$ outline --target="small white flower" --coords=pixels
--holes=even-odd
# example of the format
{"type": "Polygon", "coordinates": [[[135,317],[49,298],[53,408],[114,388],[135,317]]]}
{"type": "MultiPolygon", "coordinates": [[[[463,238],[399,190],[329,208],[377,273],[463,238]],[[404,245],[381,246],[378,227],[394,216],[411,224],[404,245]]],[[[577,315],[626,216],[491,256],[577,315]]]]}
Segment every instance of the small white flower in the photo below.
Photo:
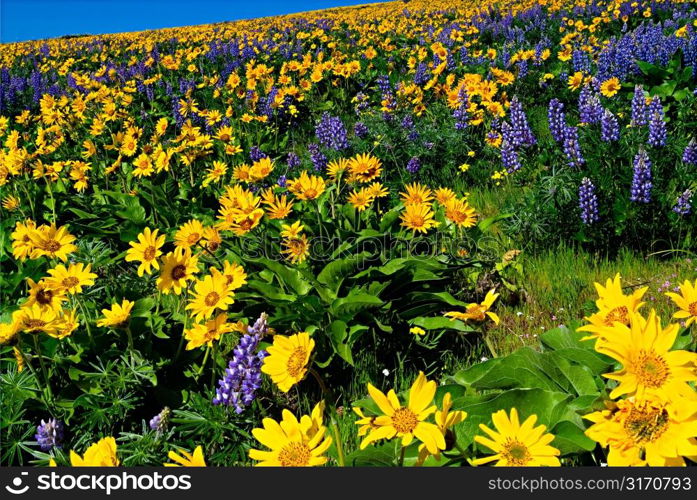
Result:
{"type": "Polygon", "coordinates": [[[521,315],[522,317],[523,313],[522,311],[518,311],[517,313],[516,311],[516,315],[520,317],[521,315]]]}
{"type": "Polygon", "coordinates": [[[488,357],[484,356],[482,356],[481,359],[482,362],[488,361],[488,357]]]}
{"type": "Polygon", "coordinates": [[[385,368],[385,369],[382,370],[382,372],[384,376],[388,376],[390,372],[389,371],[389,370],[385,368]]]}

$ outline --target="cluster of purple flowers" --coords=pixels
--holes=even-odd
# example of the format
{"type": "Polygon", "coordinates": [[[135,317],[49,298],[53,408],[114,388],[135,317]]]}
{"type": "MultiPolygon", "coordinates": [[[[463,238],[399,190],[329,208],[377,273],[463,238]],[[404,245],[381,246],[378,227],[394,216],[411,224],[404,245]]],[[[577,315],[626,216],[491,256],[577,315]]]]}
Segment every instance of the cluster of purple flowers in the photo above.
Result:
{"type": "Polygon", "coordinates": [[[408,162],[406,166],[406,170],[410,173],[413,174],[417,173],[420,169],[421,167],[421,163],[419,158],[417,157],[412,157],[408,162]]]}
{"type": "Polygon", "coordinates": [[[599,221],[598,206],[598,200],[595,191],[595,187],[589,178],[584,177],[579,188],[579,205],[581,212],[581,218],[584,224],[589,225],[599,221]]]}
{"type": "Polygon", "coordinates": [[[697,165],[697,141],[693,137],[685,148],[683,152],[682,159],[683,162],[689,165],[697,165]]]}
{"type": "Polygon", "coordinates": [[[301,162],[300,157],[294,152],[289,152],[287,156],[287,158],[286,162],[289,168],[295,168],[299,166],[300,166],[301,162]]]}
{"type": "Polygon", "coordinates": [[[249,154],[251,162],[255,162],[268,157],[268,155],[263,152],[258,146],[252,146],[250,149],[249,154]]]}
{"type": "Polygon", "coordinates": [[[580,122],[588,124],[595,124],[601,121],[603,114],[603,108],[597,95],[598,94],[593,93],[589,86],[584,86],[579,95],[579,105],[578,103],[580,118],[580,122]]]}
{"type": "Polygon", "coordinates": [[[566,122],[564,110],[564,104],[557,98],[550,99],[548,110],[548,121],[551,135],[556,142],[561,143],[564,139],[564,133],[566,126],[566,122]]]}
{"type": "Polygon", "coordinates": [[[354,126],[354,132],[355,136],[359,138],[363,138],[367,136],[369,132],[369,130],[367,126],[362,122],[356,122],[354,126]]]}
{"type": "Polygon", "coordinates": [[[312,143],[308,145],[308,149],[313,166],[316,171],[321,171],[327,166],[328,160],[326,156],[321,152],[318,143],[312,143]]]}
{"type": "Polygon", "coordinates": [[[455,126],[455,130],[463,130],[467,127],[468,115],[467,111],[468,103],[468,96],[465,88],[463,85],[458,92],[458,99],[459,105],[452,114],[456,121],[455,126]]]}
{"type": "Polygon", "coordinates": [[[509,174],[519,170],[522,166],[517,152],[510,142],[504,138],[501,145],[501,154],[502,162],[503,166],[509,174]]]}
{"type": "Polygon", "coordinates": [[[419,138],[419,134],[416,129],[415,123],[412,114],[406,114],[402,120],[401,124],[402,128],[408,132],[407,136],[407,140],[411,142],[415,142],[419,138]]]}
{"type": "Polygon", "coordinates": [[[324,147],[339,151],[349,148],[346,129],[342,121],[339,117],[335,117],[326,112],[324,112],[316,126],[315,131],[316,136],[319,141],[324,147]]]}
{"type": "Polygon", "coordinates": [[[667,132],[663,108],[659,97],[656,96],[652,98],[647,110],[649,130],[648,144],[655,147],[661,147],[666,144],[667,132]]]}
{"type": "Polygon", "coordinates": [[[567,125],[564,130],[563,149],[567,157],[568,165],[571,167],[579,167],[586,163],[581,151],[578,135],[578,128],[576,127],[567,125]]]}
{"type": "Polygon", "coordinates": [[[246,407],[250,405],[256,396],[256,392],[261,385],[261,368],[263,359],[267,356],[266,351],[255,352],[260,339],[268,332],[267,315],[263,312],[252,326],[248,328],[248,333],[242,336],[238,344],[233,351],[233,358],[229,362],[224,378],[219,380],[215,396],[212,401],[216,406],[222,404],[234,407],[236,413],[242,413],[246,407]]]}
{"type": "Polygon", "coordinates": [[[633,176],[631,187],[631,201],[641,203],[649,203],[651,200],[651,191],[653,186],[652,181],[651,162],[646,151],[642,148],[637,154],[634,159],[633,176]]]}
{"type": "Polygon", "coordinates": [[[692,209],[691,200],[693,193],[690,189],[687,189],[679,196],[675,205],[672,209],[672,211],[680,215],[685,216],[690,214],[692,209]]]}
{"type": "Polygon", "coordinates": [[[37,431],[35,435],[35,438],[38,443],[41,450],[45,452],[50,451],[53,447],[60,448],[64,438],[64,426],[62,422],[52,418],[47,421],[41,420],[41,424],[37,426],[37,431]]]}
{"type": "Polygon", "coordinates": [[[163,433],[166,429],[169,423],[169,417],[171,412],[169,408],[165,407],[161,412],[156,415],[149,421],[149,425],[150,429],[159,433],[163,433]]]}
{"type": "Polygon", "coordinates": [[[620,136],[620,130],[618,121],[616,116],[609,110],[605,109],[602,116],[601,123],[601,140],[605,142],[611,142],[619,140],[620,136]]]}
{"type": "Polygon", "coordinates": [[[646,115],[646,106],[644,93],[642,85],[636,85],[631,104],[631,125],[635,127],[643,126],[647,124],[646,115]]]}
{"type": "Polygon", "coordinates": [[[508,130],[508,139],[514,147],[527,146],[531,146],[537,143],[536,139],[530,127],[526,116],[523,110],[522,105],[515,95],[510,102],[510,127],[508,130]]]}

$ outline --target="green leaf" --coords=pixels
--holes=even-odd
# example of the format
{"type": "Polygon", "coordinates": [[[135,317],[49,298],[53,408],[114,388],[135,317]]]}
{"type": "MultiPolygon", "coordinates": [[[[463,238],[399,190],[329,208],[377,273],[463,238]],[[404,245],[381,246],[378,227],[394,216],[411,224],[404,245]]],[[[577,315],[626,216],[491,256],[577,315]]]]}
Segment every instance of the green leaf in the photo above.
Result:
{"type": "Polygon", "coordinates": [[[348,296],[336,299],[330,306],[330,312],[337,317],[352,317],[360,311],[367,309],[384,305],[384,301],[378,297],[370,294],[354,290],[351,290],[348,296]]]}
{"type": "Polygon", "coordinates": [[[459,320],[453,320],[443,317],[418,317],[411,320],[409,324],[418,326],[428,330],[438,330],[445,329],[456,330],[462,332],[470,332],[475,330],[459,320]]]}

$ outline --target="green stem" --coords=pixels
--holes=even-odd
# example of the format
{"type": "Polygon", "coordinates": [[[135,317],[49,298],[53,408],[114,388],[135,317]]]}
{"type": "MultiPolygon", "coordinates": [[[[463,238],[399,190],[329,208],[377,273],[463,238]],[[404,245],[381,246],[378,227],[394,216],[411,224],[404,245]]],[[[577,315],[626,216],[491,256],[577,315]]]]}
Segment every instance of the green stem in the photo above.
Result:
{"type": "Polygon", "coordinates": [[[132,333],[129,325],[128,327],[127,325],[126,330],[128,341],[128,347],[131,352],[134,350],[134,345],[132,333]]]}
{"type": "Polygon", "coordinates": [[[200,377],[207,362],[211,348],[210,346],[207,346],[204,356],[203,360],[200,366],[196,377],[196,381],[198,382],[199,377],[200,377]]]}
{"type": "Polygon", "coordinates": [[[46,184],[48,192],[52,202],[52,214],[53,218],[51,222],[56,223],[55,201],[52,188],[51,186],[51,182],[47,179],[46,180],[46,184]]]}
{"type": "Polygon", "coordinates": [[[341,436],[335,416],[336,416],[336,410],[329,390],[319,373],[310,367],[309,371],[315,379],[320,387],[330,408],[330,425],[332,429],[336,446],[337,454],[337,460],[340,467],[345,467],[345,458],[343,450],[343,446],[341,436]]]}
{"type": "Polygon", "coordinates": [[[401,446],[401,449],[398,464],[399,467],[403,467],[405,455],[405,450],[407,449],[403,446],[401,446]]]}
{"type": "Polygon", "coordinates": [[[81,299],[76,299],[76,302],[83,316],[85,325],[88,335],[92,347],[96,349],[96,344],[93,337],[89,323],[90,323],[90,319],[89,319],[85,308],[83,304],[81,299]]]}
{"type": "Polygon", "coordinates": [[[41,354],[40,344],[38,340],[38,334],[32,334],[34,345],[40,365],[44,380],[51,402],[53,402],[53,398],[54,399],[50,383],[47,370],[44,362],[42,352],[41,354]]]}
{"type": "Polygon", "coordinates": [[[499,356],[498,355],[496,351],[490,338],[489,334],[485,334],[484,336],[484,340],[493,358],[497,358],[499,356]]]}

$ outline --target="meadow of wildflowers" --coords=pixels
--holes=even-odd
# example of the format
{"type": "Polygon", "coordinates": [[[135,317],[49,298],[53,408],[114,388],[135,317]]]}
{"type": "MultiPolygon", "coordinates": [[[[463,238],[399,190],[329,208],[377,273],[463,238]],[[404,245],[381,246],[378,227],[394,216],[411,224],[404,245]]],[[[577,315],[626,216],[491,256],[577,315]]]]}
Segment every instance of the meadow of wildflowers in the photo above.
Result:
{"type": "MultiPolygon", "coordinates": [[[[1,464],[84,465],[468,466],[693,465],[697,459],[697,270],[693,262],[697,233],[697,9],[692,1],[547,0],[467,1],[413,0],[342,8],[247,21],[99,36],[82,36],[0,45],[0,310],[1,464]],[[561,247],[611,261],[631,251],[643,258],[680,259],[680,271],[655,292],[614,272],[582,283],[572,264],[562,270],[564,285],[598,292],[572,320],[538,333],[518,349],[503,350],[492,329],[510,324],[508,308],[536,300],[523,256],[562,256],[561,247]]],[[[567,302],[551,300],[553,313],[567,302]]]]}

